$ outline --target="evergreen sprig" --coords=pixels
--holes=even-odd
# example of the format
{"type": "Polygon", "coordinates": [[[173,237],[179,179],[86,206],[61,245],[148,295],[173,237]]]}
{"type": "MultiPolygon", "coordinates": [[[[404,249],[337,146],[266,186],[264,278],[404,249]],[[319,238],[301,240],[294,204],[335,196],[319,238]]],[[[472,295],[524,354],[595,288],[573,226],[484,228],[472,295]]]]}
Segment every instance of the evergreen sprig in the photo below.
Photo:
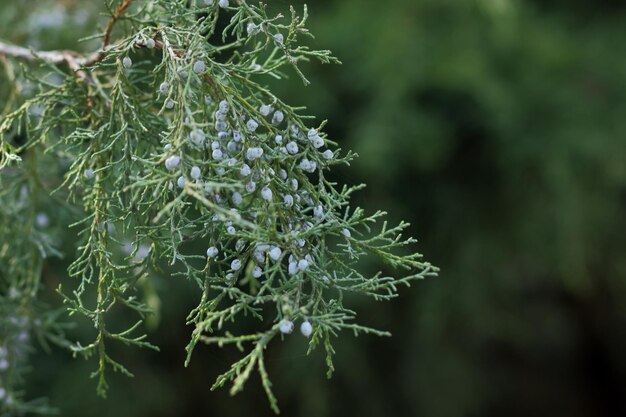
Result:
{"type": "MultiPolygon", "coordinates": [[[[412,251],[414,239],[401,237],[408,224],[376,226],[385,213],[367,214],[349,204],[350,195],[362,187],[339,186],[326,176],[333,165],[348,164],[354,155],[336,148],[337,144],[323,133],[325,122],[316,125],[305,109],[284,103],[263,84],[268,77],[283,79],[290,68],[308,85],[300,64],[313,58],[325,64],[339,62],[326,50],[313,50],[299,42],[302,36],[311,36],[306,27],[307,7],[300,16],[292,7],[288,18],[270,15],[266,6],[239,0],[198,2],[161,0],[105,2],[111,18],[101,34],[102,48],[89,56],[67,51],[34,52],[0,42],[0,54],[14,84],[29,82],[37,91],[28,97],[15,87],[5,105],[0,126],[0,286],[2,306],[24,326],[12,328],[1,318],[0,349],[9,349],[7,369],[19,368],[12,341],[26,331],[39,331],[48,340],[68,347],[76,355],[97,358],[98,393],[106,395],[108,369],[132,376],[127,367],[109,355],[110,343],[157,349],[140,329],[153,310],[142,295],[143,285],[165,260],[172,276],[183,276],[196,283],[202,298],[186,320],[193,329],[187,349],[187,366],[196,344],[235,345],[245,355],[215,380],[214,389],[230,383],[232,395],[242,390],[252,371],[258,371],[273,410],[279,411],[264,362],[264,351],[275,338],[291,333],[295,323],[301,323],[301,333],[310,338],[309,352],[322,344],[327,354],[328,375],[333,374],[333,339],[343,330],[384,336],[389,333],[355,323],[356,313],[344,305],[344,293],[357,293],[380,301],[395,298],[399,286],[435,274],[438,270],[412,251]],[[57,246],[61,229],[48,227],[53,206],[77,233],[77,254],[58,290],[71,316],[82,316],[92,322],[96,333],[91,343],[67,342],[56,312],[36,305],[45,259],[64,255],[57,246]],[[368,277],[360,272],[358,260],[368,256],[376,257],[402,275],[393,277],[380,273],[368,277]],[[127,328],[114,329],[106,322],[113,309],[121,307],[137,317],[127,328]],[[234,323],[246,316],[259,320],[254,332],[238,335],[234,323]],[[190,252],[188,242],[203,242],[207,254],[190,252]],[[42,317],[37,325],[18,317],[42,317]],[[218,35],[218,18],[229,22],[218,35]],[[18,59],[27,65],[16,68],[18,59]]],[[[6,410],[17,405],[13,377],[0,368],[0,382],[6,410]]]]}

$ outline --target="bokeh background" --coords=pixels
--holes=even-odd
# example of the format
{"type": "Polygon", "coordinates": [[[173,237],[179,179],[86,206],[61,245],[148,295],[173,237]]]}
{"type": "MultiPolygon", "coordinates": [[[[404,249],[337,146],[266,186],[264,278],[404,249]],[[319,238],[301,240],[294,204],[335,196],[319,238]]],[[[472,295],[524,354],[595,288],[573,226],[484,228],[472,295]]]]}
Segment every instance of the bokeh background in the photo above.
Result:
{"type": "MultiPolygon", "coordinates": [[[[626,110],[626,3],[616,0],[317,0],[310,4],[313,46],[331,49],[343,62],[343,66],[306,65],[313,87],[304,88],[297,77],[272,86],[289,102],[304,104],[321,119],[329,118],[328,134],[361,155],[350,168],[335,171],[336,180],[369,185],[354,201],[368,209],[386,208],[394,220],[409,219],[424,257],[441,268],[440,277],[414,284],[392,303],[350,300],[365,324],[390,330],[393,338],[357,337],[346,334],[337,341],[336,374],[327,381],[322,355],[305,356],[306,342],[297,336],[272,346],[267,363],[284,416],[417,416],[421,417],[610,416],[626,415],[626,110]]],[[[183,320],[199,296],[190,283],[162,276],[155,282],[164,296],[159,325],[151,330],[150,338],[161,347],[161,354],[122,348],[116,353],[137,374],[135,379],[113,376],[108,400],[95,397],[95,382],[87,378],[95,363],[75,360],[60,350],[36,353],[26,389],[33,396],[47,396],[62,416],[271,416],[258,378],[253,378],[243,393],[231,399],[226,390],[209,392],[210,383],[239,355],[237,351],[199,348],[189,368],[183,368],[184,350],[190,332],[183,320]]],[[[93,1],[1,0],[0,5],[0,37],[42,48],[89,47],[75,44],[78,37],[90,33],[104,18],[93,14],[93,1]]],[[[300,1],[268,0],[277,11],[300,1]]]]}

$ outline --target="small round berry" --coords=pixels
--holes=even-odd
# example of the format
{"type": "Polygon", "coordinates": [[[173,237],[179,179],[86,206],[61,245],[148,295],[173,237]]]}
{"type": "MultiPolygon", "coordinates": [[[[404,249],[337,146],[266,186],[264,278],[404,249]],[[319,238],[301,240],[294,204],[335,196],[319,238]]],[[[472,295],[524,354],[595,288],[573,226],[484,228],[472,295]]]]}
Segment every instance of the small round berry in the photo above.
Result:
{"type": "Polygon", "coordinates": [[[38,213],[35,218],[35,223],[38,228],[44,229],[48,227],[50,222],[48,217],[47,214],[43,213],[38,213]]]}
{"type": "Polygon", "coordinates": [[[225,121],[221,120],[217,120],[215,123],[215,129],[219,132],[223,132],[227,131],[228,127],[227,123],[225,121]]]}
{"type": "Polygon", "coordinates": [[[202,146],[204,143],[206,136],[204,132],[200,129],[196,129],[192,131],[191,131],[189,135],[189,137],[192,143],[193,143],[197,146],[202,146]]]}
{"type": "Polygon", "coordinates": [[[323,146],[325,144],[323,139],[318,135],[317,135],[312,138],[310,138],[310,140],[313,146],[317,149],[318,149],[323,146]]]}
{"type": "Polygon", "coordinates": [[[168,82],[164,81],[159,86],[159,90],[161,94],[166,94],[168,93],[170,88],[170,84],[168,82]]]}
{"type": "Polygon", "coordinates": [[[211,149],[213,150],[220,149],[221,145],[220,142],[216,141],[213,141],[211,144],[211,149]]]}
{"type": "Polygon", "coordinates": [[[212,100],[211,96],[207,94],[204,99],[205,103],[206,104],[208,105],[209,104],[213,101],[212,100]]]}
{"type": "Polygon", "coordinates": [[[213,258],[217,256],[219,252],[219,250],[215,247],[213,246],[208,248],[206,253],[208,258],[213,258]]]}
{"type": "Polygon", "coordinates": [[[299,261],[297,266],[299,270],[303,271],[307,269],[309,265],[309,262],[305,259],[303,259],[299,261]]]}
{"type": "Polygon", "coordinates": [[[313,329],[311,324],[309,321],[305,321],[301,324],[300,329],[300,330],[303,336],[307,337],[307,338],[311,336],[313,329]]]}
{"type": "Polygon", "coordinates": [[[279,247],[275,246],[270,249],[269,254],[270,258],[275,261],[278,261],[282,253],[281,249],[279,247]]]}
{"type": "Polygon", "coordinates": [[[278,110],[273,114],[272,123],[275,124],[280,124],[284,119],[284,114],[282,111],[278,110]]]}
{"type": "Polygon", "coordinates": [[[193,166],[191,169],[190,174],[191,178],[195,179],[199,179],[201,175],[201,171],[199,167],[197,166],[193,166]]]}
{"type": "Polygon", "coordinates": [[[236,131],[234,132],[233,133],[233,140],[236,142],[240,142],[242,140],[242,136],[240,132],[236,131]]]}
{"type": "Polygon", "coordinates": [[[165,107],[168,109],[170,109],[174,108],[175,104],[175,103],[172,99],[168,98],[165,103],[165,107]]]}
{"type": "Polygon", "coordinates": [[[234,205],[235,204],[237,206],[241,204],[243,200],[242,195],[238,192],[234,192],[232,195],[231,199],[234,205]]]}
{"type": "Polygon", "coordinates": [[[231,235],[234,235],[236,232],[236,228],[234,226],[230,225],[227,228],[227,233],[231,235]]]}
{"type": "Polygon", "coordinates": [[[84,170],[84,177],[87,179],[92,179],[95,175],[94,169],[88,168],[84,170]]]}
{"type": "Polygon", "coordinates": [[[250,119],[246,124],[247,128],[250,132],[255,132],[259,125],[258,124],[254,119],[250,119]]]}
{"type": "Polygon", "coordinates": [[[148,49],[152,49],[155,48],[156,44],[154,40],[155,39],[149,38],[146,41],[146,45],[148,49]]]}
{"type": "Polygon", "coordinates": [[[218,106],[218,108],[220,113],[224,114],[228,112],[230,107],[229,106],[228,102],[225,100],[221,100],[218,106]]]}
{"type": "Polygon", "coordinates": [[[237,143],[233,140],[232,140],[227,143],[227,148],[228,152],[233,153],[235,153],[237,150],[237,143]]]}
{"type": "Polygon", "coordinates": [[[284,319],[279,324],[279,328],[280,332],[284,334],[291,334],[294,328],[294,325],[292,321],[284,319]]]}
{"type": "Polygon", "coordinates": [[[294,275],[297,273],[298,269],[298,264],[295,262],[290,262],[288,266],[288,271],[290,275],[294,275]]]}
{"type": "Polygon", "coordinates": [[[275,138],[275,143],[279,145],[282,144],[283,139],[282,135],[276,135],[275,138]]]}
{"type": "Polygon", "coordinates": [[[324,214],[323,207],[322,205],[317,205],[319,206],[314,207],[313,211],[315,219],[316,218],[321,218],[323,215],[324,214]]]}
{"type": "Polygon", "coordinates": [[[262,276],[263,272],[262,268],[258,266],[255,266],[252,272],[252,274],[254,278],[258,278],[262,276]]]}
{"type": "Polygon", "coordinates": [[[284,204],[287,208],[291,208],[293,206],[294,202],[293,196],[289,195],[285,195],[283,198],[284,204]]]}
{"type": "Polygon", "coordinates": [[[332,150],[325,150],[322,154],[323,157],[327,160],[328,160],[332,159],[334,155],[332,150]]]}
{"type": "Polygon", "coordinates": [[[261,192],[261,195],[264,200],[269,201],[273,198],[272,197],[273,194],[271,189],[267,187],[264,187],[261,192]]]}
{"type": "Polygon", "coordinates": [[[316,169],[317,165],[315,161],[309,161],[309,160],[305,158],[300,162],[299,166],[302,170],[309,173],[313,173],[316,169]]]}
{"type": "Polygon", "coordinates": [[[258,31],[258,26],[255,24],[251,22],[249,22],[246,28],[248,36],[249,35],[253,35],[257,33],[258,31]]]}
{"type": "Polygon", "coordinates": [[[223,154],[221,150],[219,149],[214,149],[212,152],[212,158],[215,160],[220,160],[223,158],[223,154]]]}
{"type": "Polygon", "coordinates": [[[258,147],[252,147],[247,150],[246,154],[246,158],[249,160],[254,160],[260,158],[263,154],[264,152],[262,148],[258,147]]]}
{"type": "Polygon", "coordinates": [[[276,33],[273,37],[275,42],[280,46],[282,46],[284,43],[284,36],[280,33],[276,33]]]}
{"type": "Polygon", "coordinates": [[[246,191],[252,193],[250,192],[254,192],[256,189],[256,183],[253,181],[251,181],[246,184],[246,191]]]}
{"type": "Polygon", "coordinates": [[[299,148],[298,147],[297,143],[293,141],[290,141],[286,146],[287,151],[292,155],[298,153],[299,148]]]}
{"type": "Polygon", "coordinates": [[[229,6],[229,1],[227,0],[219,0],[219,5],[220,7],[225,9],[226,8],[229,6]]]}
{"type": "Polygon", "coordinates": [[[185,70],[181,68],[177,70],[178,74],[181,78],[186,79],[188,76],[188,72],[185,70]]]}
{"type": "Polygon", "coordinates": [[[209,6],[213,5],[214,1],[215,0],[204,0],[205,5],[209,6]]]}
{"type": "Polygon", "coordinates": [[[234,259],[231,263],[231,269],[235,271],[239,270],[241,268],[242,264],[240,260],[238,259],[234,259]]]}
{"type": "Polygon", "coordinates": [[[266,117],[271,113],[272,109],[271,105],[261,105],[259,109],[259,112],[265,117],[266,117]]]}
{"type": "Polygon", "coordinates": [[[182,176],[180,176],[177,180],[177,185],[179,188],[183,188],[185,184],[185,178],[182,176]]]}
{"type": "Polygon", "coordinates": [[[318,135],[318,131],[316,129],[312,128],[313,129],[309,129],[309,132],[308,130],[307,135],[309,139],[313,139],[314,137],[318,135]]]}
{"type": "Polygon", "coordinates": [[[291,185],[293,190],[296,191],[298,190],[299,184],[297,179],[293,178],[291,181],[291,185]]]}
{"type": "Polygon", "coordinates": [[[342,230],[342,234],[346,237],[349,238],[351,237],[351,233],[349,229],[346,228],[342,230]]]}
{"type": "Polygon", "coordinates": [[[246,177],[250,175],[251,173],[251,169],[247,164],[243,164],[243,165],[240,169],[240,175],[244,177],[246,177]]]}
{"type": "Polygon", "coordinates": [[[205,72],[206,68],[206,66],[204,62],[200,60],[199,60],[195,62],[193,66],[193,71],[198,74],[203,73],[205,72]]]}
{"type": "Polygon", "coordinates": [[[131,67],[132,65],[132,61],[130,57],[124,57],[122,61],[122,65],[127,69],[131,67]]]}

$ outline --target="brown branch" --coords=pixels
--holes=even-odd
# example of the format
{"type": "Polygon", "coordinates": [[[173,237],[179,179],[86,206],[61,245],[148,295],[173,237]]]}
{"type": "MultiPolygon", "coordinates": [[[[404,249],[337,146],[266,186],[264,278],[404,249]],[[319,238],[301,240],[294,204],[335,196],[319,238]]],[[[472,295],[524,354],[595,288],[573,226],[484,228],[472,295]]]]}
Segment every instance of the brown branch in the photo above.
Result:
{"type": "Polygon", "coordinates": [[[115,23],[129,6],[133,0],[125,0],[115,11],[106,26],[103,38],[103,45],[101,50],[91,55],[86,61],[83,65],[92,65],[100,61],[106,57],[106,50],[109,45],[113,27],[115,23]]]}

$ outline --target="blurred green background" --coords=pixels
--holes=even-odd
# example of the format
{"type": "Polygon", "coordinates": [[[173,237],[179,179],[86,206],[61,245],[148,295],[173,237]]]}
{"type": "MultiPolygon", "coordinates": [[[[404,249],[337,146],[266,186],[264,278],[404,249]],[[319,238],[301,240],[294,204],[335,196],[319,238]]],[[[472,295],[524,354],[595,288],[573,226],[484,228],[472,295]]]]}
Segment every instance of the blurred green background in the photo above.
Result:
{"type": "MultiPolygon", "coordinates": [[[[345,63],[341,66],[307,65],[313,87],[304,88],[296,77],[273,86],[289,103],[304,104],[321,119],[329,118],[328,131],[343,146],[361,154],[351,168],[335,172],[336,180],[370,185],[355,200],[369,209],[386,208],[394,219],[408,219],[427,259],[441,268],[440,277],[416,284],[390,304],[351,299],[363,323],[392,331],[392,338],[342,336],[337,343],[336,375],[327,381],[322,356],[305,357],[306,342],[297,337],[272,345],[267,362],[284,416],[418,416],[422,417],[609,416],[626,415],[626,257],[626,3],[616,0],[395,0],[316,0],[310,7],[314,46],[331,49],[345,63]]],[[[117,352],[137,375],[135,379],[112,376],[110,396],[104,401],[95,397],[95,382],[87,378],[94,365],[59,351],[36,354],[27,387],[31,395],[47,395],[63,416],[271,416],[258,378],[253,378],[243,393],[231,399],[226,391],[209,392],[213,378],[239,356],[237,351],[199,348],[189,368],[182,367],[189,331],[183,320],[199,296],[190,283],[166,277],[157,282],[163,292],[161,321],[150,337],[163,349],[160,354],[123,348],[117,352]]],[[[90,34],[94,27],[88,1],[0,1],[1,22],[0,37],[47,48],[74,47],[78,27],[90,34]]],[[[283,9],[291,2],[269,0],[270,8],[283,9]]]]}

